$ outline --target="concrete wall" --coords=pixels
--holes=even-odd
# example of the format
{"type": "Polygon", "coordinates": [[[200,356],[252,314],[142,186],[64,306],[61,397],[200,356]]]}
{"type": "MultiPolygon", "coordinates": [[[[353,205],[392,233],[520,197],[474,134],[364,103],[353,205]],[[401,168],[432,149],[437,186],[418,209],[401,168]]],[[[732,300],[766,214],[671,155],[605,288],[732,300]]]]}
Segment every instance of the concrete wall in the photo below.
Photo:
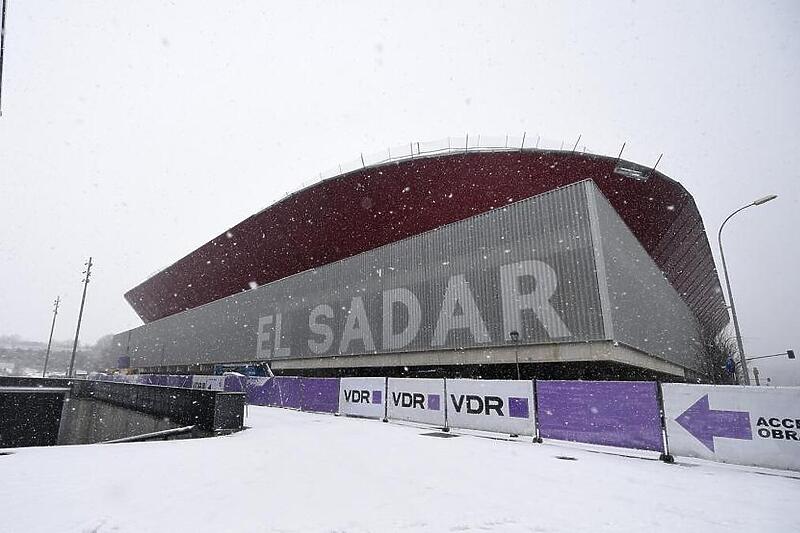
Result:
{"type": "Polygon", "coordinates": [[[180,426],[165,417],[148,414],[117,406],[98,400],[79,398],[70,398],[64,411],[63,421],[58,437],[58,445],[97,443],[175,428],[180,426]]]}

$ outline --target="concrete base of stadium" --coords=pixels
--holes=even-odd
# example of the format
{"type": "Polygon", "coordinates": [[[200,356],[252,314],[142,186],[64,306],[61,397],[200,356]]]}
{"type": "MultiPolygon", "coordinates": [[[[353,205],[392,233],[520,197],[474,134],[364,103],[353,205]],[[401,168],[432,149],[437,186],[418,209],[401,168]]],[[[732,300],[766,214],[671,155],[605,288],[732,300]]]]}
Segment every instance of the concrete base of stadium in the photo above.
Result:
{"type": "Polygon", "coordinates": [[[272,370],[290,370],[334,368],[392,367],[515,364],[518,358],[520,364],[533,363],[597,362],[601,361],[618,363],[678,377],[685,377],[685,371],[683,367],[652,356],[620,343],[606,341],[600,342],[560,343],[498,347],[479,349],[426,351],[401,353],[313,358],[303,358],[271,361],[272,370]]]}
{"type": "MultiPolygon", "coordinates": [[[[679,381],[693,380],[698,376],[693,371],[615,341],[563,343],[495,347],[476,349],[430,351],[351,356],[295,358],[268,361],[275,375],[296,375],[313,377],[386,376],[397,377],[450,377],[510,379],[516,378],[516,362],[518,357],[521,377],[525,379],[601,379],[679,381]]],[[[202,364],[192,366],[139,369],[142,373],[187,373],[200,374],[211,373],[213,365],[202,364]]]]}

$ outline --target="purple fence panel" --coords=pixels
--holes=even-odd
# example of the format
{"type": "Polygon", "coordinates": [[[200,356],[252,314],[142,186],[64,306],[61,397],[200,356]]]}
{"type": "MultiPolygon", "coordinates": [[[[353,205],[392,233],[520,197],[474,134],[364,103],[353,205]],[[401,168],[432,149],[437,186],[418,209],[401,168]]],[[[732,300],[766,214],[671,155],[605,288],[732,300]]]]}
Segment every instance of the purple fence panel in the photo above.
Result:
{"type": "Polygon", "coordinates": [[[188,375],[170,375],[148,374],[141,374],[136,377],[136,382],[140,384],[162,386],[185,388],[191,388],[192,376],[188,375]]]}
{"type": "Polygon", "coordinates": [[[301,407],[301,383],[300,378],[284,377],[276,377],[274,378],[250,378],[247,380],[246,393],[247,402],[253,405],[272,406],[286,407],[300,409],[301,407]]]}
{"type": "Polygon", "coordinates": [[[297,409],[301,409],[302,400],[301,379],[294,377],[275,377],[270,381],[274,381],[280,400],[279,406],[297,409]]]}
{"type": "Polygon", "coordinates": [[[301,410],[306,411],[333,413],[337,413],[339,405],[339,378],[300,378],[301,386],[301,410]]]}
{"type": "Polygon", "coordinates": [[[247,379],[246,394],[246,400],[248,404],[261,406],[274,405],[278,405],[280,400],[277,395],[277,388],[275,387],[274,379],[256,377],[247,379]]]}
{"type": "Polygon", "coordinates": [[[247,383],[247,377],[245,376],[229,375],[225,377],[224,390],[226,392],[241,392],[245,391],[247,383]]]}
{"type": "Polygon", "coordinates": [[[554,439],[664,452],[657,387],[655,382],[546,381],[537,381],[538,408],[537,413],[541,437],[554,439]]]}
{"type": "Polygon", "coordinates": [[[169,375],[165,377],[164,382],[164,386],[183,388],[192,388],[192,376],[182,375],[169,375]]]}

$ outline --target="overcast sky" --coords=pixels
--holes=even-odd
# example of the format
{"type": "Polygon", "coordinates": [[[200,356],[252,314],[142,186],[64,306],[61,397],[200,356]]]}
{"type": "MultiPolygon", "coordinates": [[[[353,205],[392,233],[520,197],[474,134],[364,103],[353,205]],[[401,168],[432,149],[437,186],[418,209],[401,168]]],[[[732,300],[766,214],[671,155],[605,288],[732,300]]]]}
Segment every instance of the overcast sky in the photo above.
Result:
{"type": "MultiPolygon", "coordinates": [[[[0,332],[46,341],[56,294],[64,300],[54,336],[61,340],[73,336],[79,308],[83,263],[90,254],[96,261],[80,338],[85,342],[141,324],[122,293],[336,163],[397,144],[465,134],[536,134],[573,144],[579,133],[589,150],[615,155],[626,140],[626,158],[649,165],[663,152],[659,169],[683,184],[695,197],[716,255],[716,231],[732,210],[770,192],[781,198],[741,213],[726,226],[726,254],[748,355],[800,350],[798,251],[800,236],[800,2],[693,2],[543,3],[521,2],[229,2],[189,0],[132,2],[20,0],[8,4],[2,117],[0,123],[0,332]]],[[[756,365],[775,382],[800,379],[800,363],[774,359],[756,365]]]]}

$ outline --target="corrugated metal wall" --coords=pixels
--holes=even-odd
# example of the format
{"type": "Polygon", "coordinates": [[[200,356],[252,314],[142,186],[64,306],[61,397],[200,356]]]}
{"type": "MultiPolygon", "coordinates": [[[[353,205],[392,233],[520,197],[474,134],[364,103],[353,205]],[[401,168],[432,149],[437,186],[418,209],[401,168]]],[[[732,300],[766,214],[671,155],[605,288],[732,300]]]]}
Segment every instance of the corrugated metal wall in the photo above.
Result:
{"type": "Polygon", "coordinates": [[[530,198],[395,243],[150,323],[115,337],[119,356],[129,354],[133,367],[275,359],[440,350],[508,345],[510,330],[519,331],[521,344],[612,339],[687,368],[696,368],[697,322],[693,314],[592,180],[588,180],[530,198]]]}
{"type": "Polygon", "coordinates": [[[133,367],[277,358],[451,349],[508,344],[508,331],[518,329],[521,343],[600,340],[604,335],[587,201],[587,187],[595,187],[588,180],[536,196],[313,270],[302,273],[150,323],[127,333],[115,336],[120,355],[130,354],[133,367]]]}
{"type": "Polygon", "coordinates": [[[698,322],[692,312],[655,263],[599,190],[591,186],[590,210],[597,212],[600,237],[613,333],[613,339],[650,354],[691,369],[698,369],[698,354],[696,342],[699,332],[698,322]]]}
{"type": "MultiPolygon", "coordinates": [[[[674,288],[696,315],[705,328],[712,332],[721,330],[729,320],[728,311],[721,297],[721,288],[703,223],[693,199],[682,206],[670,206],[674,209],[679,209],[677,216],[662,237],[652,254],[653,259],[664,272],[671,273],[670,281],[674,288]]],[[[662,209],[669,206],[656,206],[662,209]]]]}

